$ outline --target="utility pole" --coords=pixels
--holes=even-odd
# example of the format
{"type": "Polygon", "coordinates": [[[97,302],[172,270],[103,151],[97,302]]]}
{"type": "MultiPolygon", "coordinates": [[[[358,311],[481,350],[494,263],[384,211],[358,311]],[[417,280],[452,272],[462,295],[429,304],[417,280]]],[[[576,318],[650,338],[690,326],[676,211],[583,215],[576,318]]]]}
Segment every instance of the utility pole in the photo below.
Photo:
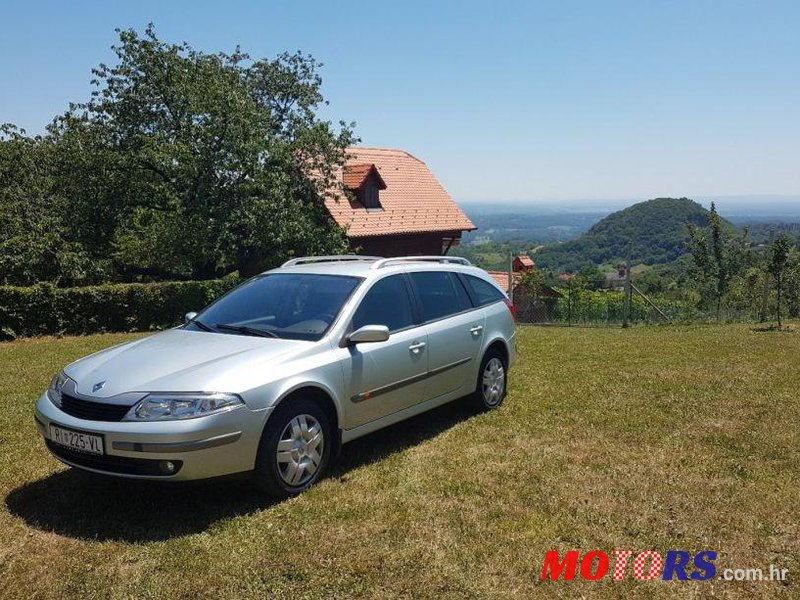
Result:
{"type": "Polygon", "coordinates": [[[628,259],[625,264],[626,272],[624,293],[623,312],[623,328],[628,328],[630,325],[631,301],[632,296],[631,295],[632,290],[631,287],[631,278],[630,259],[628,259]]]}
{"type": "Polygon", "coordinates": [[[512,304],[514,303],[513,292],[513,252],[509,251],[508,276],[508,295],[509,299],[512,304]]]}

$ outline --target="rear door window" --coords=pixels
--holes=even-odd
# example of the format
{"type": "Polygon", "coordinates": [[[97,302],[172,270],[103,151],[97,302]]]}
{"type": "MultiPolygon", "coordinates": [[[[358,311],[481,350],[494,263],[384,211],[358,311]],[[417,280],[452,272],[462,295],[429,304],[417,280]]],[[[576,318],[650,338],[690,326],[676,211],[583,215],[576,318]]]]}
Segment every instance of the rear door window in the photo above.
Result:
{"type": "Polygon", "coordinates": [[[454,280],[450,273],[446,271],[432,271],[428,272],[413,272],[409,274],[420,302],[423,322],[428,322],[443,318],[471,308],[467,298],[464,294],[459,292],[455,286],[458,282],[454,280]]]}
{"type": "Polygon", "coordinates": [[[500,290],[490,283],[478,277],[472,275],[462,274],[462,277],[466,284],[474,301],[477,306],[483,306],[506,299],[504,295],[500,290]]]}

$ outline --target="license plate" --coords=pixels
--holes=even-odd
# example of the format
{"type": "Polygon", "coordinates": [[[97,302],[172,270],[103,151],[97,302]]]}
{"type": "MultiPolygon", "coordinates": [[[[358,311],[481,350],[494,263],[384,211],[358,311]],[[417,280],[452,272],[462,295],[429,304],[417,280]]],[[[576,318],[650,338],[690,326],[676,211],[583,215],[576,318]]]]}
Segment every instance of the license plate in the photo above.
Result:
{"type": "Polygon", "coordinates": [[[50,437],[51,441],[74,450],[91,454],[104,455],[103,437],[102,436],[59,427],[51,424],[50,427],[50,437]]]}

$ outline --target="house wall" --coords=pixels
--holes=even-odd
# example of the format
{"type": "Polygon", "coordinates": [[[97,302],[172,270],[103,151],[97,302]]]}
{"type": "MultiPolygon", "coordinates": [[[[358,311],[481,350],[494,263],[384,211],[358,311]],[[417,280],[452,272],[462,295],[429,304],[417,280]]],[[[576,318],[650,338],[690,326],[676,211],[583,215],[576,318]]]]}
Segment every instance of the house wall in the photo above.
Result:
{"type": "Polygon", "coordinates": [[[414,255],[439,255],[443,253],[443,245],[446,245],[445,238],[455,237],[460,238],[460,232],[439,232],[435,233],[394,235],[354,238],[350,240],[352,248],[360,254],[388,257],[414,255]]]}

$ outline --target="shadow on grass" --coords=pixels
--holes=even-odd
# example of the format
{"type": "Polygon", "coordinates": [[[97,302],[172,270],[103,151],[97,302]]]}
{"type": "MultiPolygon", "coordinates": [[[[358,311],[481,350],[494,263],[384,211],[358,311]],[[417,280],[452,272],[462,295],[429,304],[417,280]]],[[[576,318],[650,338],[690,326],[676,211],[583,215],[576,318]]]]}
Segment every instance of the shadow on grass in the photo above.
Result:
{"type": "MultiPolygon", "coordinates": [[[[160,541],[203,531],[218,521],[269,509],[276,502],[257,493],[245,476],[194,482],[152,482],[101,476],[74,469],[68,469],[11,490],[5,500],[8,510],[31,526],[70,537],[102,541],[145,542],[160,541]]],[[[346,444],[337,462],[330,468],[327,476],[346,482],[349,470],[378,461],[391,454],[432,438],[474,414],[463,401],[457,401],[346,444]]]]}
{"type": "Polygon", "coordinates": [[[754,327],[750,328],[754,332],[778,332],[789,333],[796,331],[792,325],[785,325],[778,327],[776,323],[772,325],[766,325],[754,327]]]}

